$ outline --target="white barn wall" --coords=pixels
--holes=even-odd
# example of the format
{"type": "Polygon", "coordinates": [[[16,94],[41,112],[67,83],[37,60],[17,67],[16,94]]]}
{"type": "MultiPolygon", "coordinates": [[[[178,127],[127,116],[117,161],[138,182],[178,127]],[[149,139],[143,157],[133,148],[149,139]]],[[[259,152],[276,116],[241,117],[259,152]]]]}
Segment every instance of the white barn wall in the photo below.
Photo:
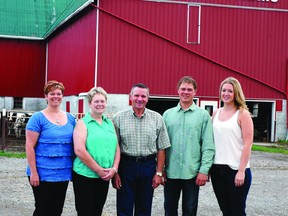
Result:
{"type": "Polygon", "coordinates": [[[286,125],[287,118],[286,113],[287,105],[287,101],[285,100],[283,100],[282,105],[283,108],[281,112],[277,111],[276,114],[276,126],[275,141],[282,140],[284,140],[288,138],[288,133],[286,125]]]}
{"type": "MultiPolygon", "coordinates": [[[[109,118],[110,118],[116,113],[119,111],[126,109],[129,107],[129,95],[123,94],[108,94],[107,100],[107,104],[106,109],[104,114],[109,118]]],[[[89,109],[88,101],[85,95],[83,94],[80,95],[82,96],[78,98],[80,99],[84,99],[84,109],[83,107],[84,113],[85,113],[89,112],[90,108],[89,109]]],[[[78,101],[76,104],[78,105],[78,101]]]]}
{"type": "Polygon", "coordinates": [[[6,109],[7,111],[13,109],[14,104],[14,100],[13,97],[0,97],[0,110],[3,111],[1,110],[6,109]]]}
{"type": "MultiPolygon", "coordinates": [[[[130,107],[129,102],[129,94],[108,94],[107,106],[104,114],[109,118],[110,118],[116,113],[122,110],[124,110],[130,107]]],[[[283,107],[282,111],[276,111],[276,121],[275,140],[272,139],[272,141],[275,141],[288,139],[288,131],[286,125],[287,118],[286,113],[287,105],[287,101],[283,100],[282,108],[283,107]]],[[[89,111],[88,101],[83,93],[81,97],[77,96],[72,96],[64,97],[61,106],[61,110],[66,110],[66,101],[70,101],[70,112],[74,114],[78,114],[78,103],[79,99],[84,99],[84,108],[83,106],[84,113],[89,111]]],[[[28,111],[39,111],[44,109],[47,105],[45,98],[23,98],[23,110],[28,111]]],[[[13,97],[0,97],[0,110],[4,109],[4,108],[8,111],[12,109],[14,102],[13,97]]]]}
{"type": "Polygon", "coordinates": [[[66,104],[67,101],[70,102],[70,113],[74,114],[78,113],[78,98],[80,97],[76,96],[66,96],[68,97],[64,97],[62,101],[61,108],[62,110],[66,110],[67,109],[66,104]]]}
{"type": "Polygon", "coordinates": [[[28,111],[39,111],[44,109],[47,105],[45,98],[23,98],[23,110],[28,111]]]}
{"type": "Polygon", "coordinates": [[[116,113],[118,112],[126,109],[129,108],[129,95],[123,94],[108,94],[107,106],[106,108],[105,115],[107,115],[107,117],[111,117],[116,113]]]}

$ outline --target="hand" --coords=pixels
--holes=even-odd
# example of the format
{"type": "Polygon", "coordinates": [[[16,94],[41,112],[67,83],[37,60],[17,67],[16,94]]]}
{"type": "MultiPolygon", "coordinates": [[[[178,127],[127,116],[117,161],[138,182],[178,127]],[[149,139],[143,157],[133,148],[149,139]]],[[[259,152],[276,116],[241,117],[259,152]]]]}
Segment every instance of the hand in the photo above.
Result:
{"type": "Polygon", "coordinates": [[[204,186],[208,180],[208,175],[202,174],[203,173],[198,173],[197,177],[196,178],[196,185],[200,186],[204,186]]]}
{"type": "Polygon", "coordinates": [[[152,181],[152,185],[153,189],[155,189],[161,184],[163,184],[164,178],[161,176],[159,176],[155,174],[152,181]]]}
{"type": "Polygon", "coordinates": [[[239,170],[236,175],[235,178],[234,182],[236,187],[240,187],[240,186],[244,185],[245,175],[245,171],[241,171],[239,170]]]}
{"type": "Polygon", "coordinates": [[[162,180],[163,180],[161,184],[164,186],[166,181],[167,181],[167,176],[165,171],[163,171],[162,176],[163,174],[162,180]]]}
{"type": "Polygon", "coordinates": [[[100,178],[106,181],[109,180],[109,171],[103,168],[99,169],[101,170],[97,170],[97,174],[98,174],[100,178]]]}
{"type": "Polygon", "coordinates": [[[40,182],[39,180],[39,176],[38,173],[31,173],[30,178],[30,185],[34,187],[35,187],[39,186],[40,182]]]}
{"type": "Polygon", "coordinates": [[[113,178],[112,180],[112,184],[113,188],[118,189],[120,189],[122,185],[121,184],[121,179],[119,174],[117,173],[116,173],[113,178]]]}
{"type": "Polygon", "coordinates": [[[112,179],[116,172],[114,168],[106,168],[108,169],[104,169],[105,175],[100,177],[104,180],[107,181],[109,181],[111,179],[112,179]]]}

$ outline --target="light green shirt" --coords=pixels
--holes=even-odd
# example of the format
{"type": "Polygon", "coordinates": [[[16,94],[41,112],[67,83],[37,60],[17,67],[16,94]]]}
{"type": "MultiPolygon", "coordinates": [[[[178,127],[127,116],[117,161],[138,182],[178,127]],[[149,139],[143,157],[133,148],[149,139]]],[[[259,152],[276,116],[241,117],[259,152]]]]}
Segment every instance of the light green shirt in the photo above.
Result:
{"type": "Polygon", "coordinates": [[[113,120],[116,130],[118,136],[121,153],[132,156],[145,156],[155,154],[160,150],[167,149],[170,145],[169,138],[167,132],[162,116],[158,113],[154,111],[150,110],[146,108],[140,119],[134,113],[133,109],[129,107],[129,109],[119,112],[114,115],[113,120]]]}
{"type": "Polygon", "coordinates": [[[190,179],[195,177],[199,172],[207,175],[211,166],[213,163],[215,148],[213,138],[212,123],[211,118],[207,111],[197,106],[193,103],[187,110],[183,110],[179,103],[176,107],[166,110],[163,115],[163,116],[168,132],[171,144],[171,147],[166,152],[166,163],[165,170],[168,178],[175,179],[190,179]]]}
{"type": "MultiPolygon", "coordinates": [[[[86,126],[87,130],[86,148],[89,153],[92,157],[101,167],[106,168],[112,168],[116,151],[117,143],[117,137],[112,121],[107,118],[102,114],[102,124],[100,125],[95,119],[91,117],[90,113],[87,113],[84,118],[82,118],[86,126]]],[[[73,168],[75,172],[81,175],[92,178],[99,178],[99,175],[93,171],[87,166],[77,157],[74,161],[73,168]]]]}

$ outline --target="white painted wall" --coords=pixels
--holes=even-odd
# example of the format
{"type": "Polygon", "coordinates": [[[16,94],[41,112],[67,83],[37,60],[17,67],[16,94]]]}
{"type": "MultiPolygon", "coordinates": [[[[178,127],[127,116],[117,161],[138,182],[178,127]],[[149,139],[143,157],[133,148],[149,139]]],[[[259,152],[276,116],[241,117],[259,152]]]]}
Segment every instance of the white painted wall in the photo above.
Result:
{"type": "MultiPolygon", "coordinates": [[[[113,116],[117,112],[129,108],[129,94],[108,94],[107,106],[104,114],[109,118],[113,116]]],[[[276,111],[275,122],[276,129],[275,132],[275,140],[274,137],[271,137],[271,141],[276,141],[281,140],[288,140],[288,129],[286,124],[287,118],[286,114],[287,105],[287,101],[283,100],[282,108],[283,107],[282,111],[276,111]]],[[[83,93],[81,97],[77,96],[72,96],[64,97],[61,107],[62,110],[66,110],[66,101],[70,101],[70,112],[74,114],[78,113],[78,99],[84,99],[84,109],[83,109],[85,113],[89,111],[88,101],[83,93]]],[[[23,98],[23,110],[28,111],[39,111],[43,109],[47,106],[46,100],[43,98],[23,98]]],[[[5,108],[8,111],[12,109],[14,102],[13,97],[0,97],[0,111],[5,108]]]]}
{"type": "Polygon", "coordinates": [[[283,100],[282,108],[283,106],[283,108],[281,112],[277,111],[276,114],[276,126],[275,137],[275,141],[288,139],[288,132],[286,123],[287,121],[286,111],[288,107],[287,106],[287,101],[285,100],[283,100]]]}

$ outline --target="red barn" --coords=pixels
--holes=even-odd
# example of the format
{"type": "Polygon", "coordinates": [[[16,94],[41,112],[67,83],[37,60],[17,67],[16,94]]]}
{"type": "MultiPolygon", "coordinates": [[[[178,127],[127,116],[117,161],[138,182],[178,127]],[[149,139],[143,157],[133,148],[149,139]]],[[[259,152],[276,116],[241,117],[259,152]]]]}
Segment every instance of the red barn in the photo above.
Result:
{"type": "MultiPolygon", "coordinates": [[[[42,97],[42,88],[46,80],[55,79],[63,82],[66,88],[66,103],[64,107],[72,112],[80,112],[86,109],[80,93],[86,92],[93,86],[102,86],[109,94],[109,113],[113,113],[129,105],[128,94],[132,85],[137,82],[142,82],[148,85],[152,94],[148,107],[161,113],[169,107],[174,106],[177,101],[176,83],[182,76],[187,75],[194,77],[198,84],[196,103],[211,112],[221,105],[218,97],[219,87],[222,80],[229,76],[239,79],[243,87],[249,109],[252,114],[255,127],[255,140],[275,141],[287,138],[288,58],[288,1],[284,0],[152,0],[100,0],[96,1],[78,0],[65,0],[61,6],[43,0],[44,7],[38,6],[34,13],[39,16],[32,20],[33,28],[38,25],[38,31],[24,31],[20,25],[15,25],[16,33],[6,33],[10,28],[0,28],[0,47],[2,83],[0,90],[0,108],[14,108],[4,103],[10,98],[17,100],[23,98],[23,108],[31,107],[28,102],[36,98],[42,97]],[[42,27],[38,12],[42,8],[46,8],[41,16],[45,17],[46,28],[42,27]],[[51,15],[47,10],[56,11],[59,15],[51,15]]],[[[26,1],[32,7],[34,1],[26,1]]],[[[19,18],[18,24],[25,22],[19,18]]],[[[14,2],[6,0],[8,5],[14,2]]],[[[10,10],[6,8],[6,15],[10,10]]]]}

